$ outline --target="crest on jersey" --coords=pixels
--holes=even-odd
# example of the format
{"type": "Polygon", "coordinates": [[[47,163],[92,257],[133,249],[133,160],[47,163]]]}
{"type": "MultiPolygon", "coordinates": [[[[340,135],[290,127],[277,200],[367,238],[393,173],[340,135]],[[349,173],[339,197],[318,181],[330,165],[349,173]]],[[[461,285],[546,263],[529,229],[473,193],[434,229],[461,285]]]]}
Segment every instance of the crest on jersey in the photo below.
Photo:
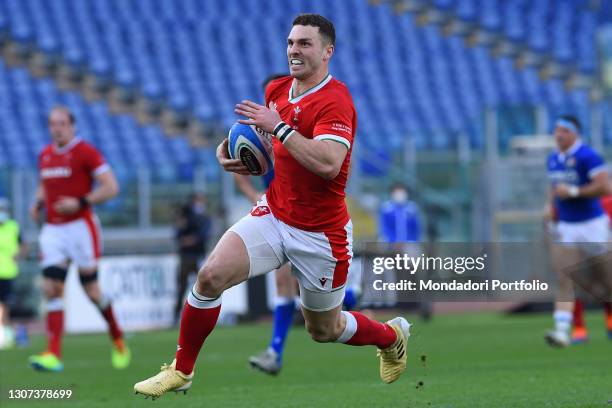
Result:
{"type": "Polygon", "coordinates": [[[571,167],[575,167],[576,165],[576,159],[573,157],[571,157],[566,160],[566,166],[571,167]]]}
{"type": "Polygon", "coordinates": [[[301,111],[300,107],[298,106],[297,105],[294,109],[293,123],[294,122],[298,122],[298,116],[301,111]]]}
{"type": "Polygon", "coordinates": [[[257,217],[266,215],[271,213],[269,207],[265,206],[258,206],[251,211],[251,215],[257,217]]]}

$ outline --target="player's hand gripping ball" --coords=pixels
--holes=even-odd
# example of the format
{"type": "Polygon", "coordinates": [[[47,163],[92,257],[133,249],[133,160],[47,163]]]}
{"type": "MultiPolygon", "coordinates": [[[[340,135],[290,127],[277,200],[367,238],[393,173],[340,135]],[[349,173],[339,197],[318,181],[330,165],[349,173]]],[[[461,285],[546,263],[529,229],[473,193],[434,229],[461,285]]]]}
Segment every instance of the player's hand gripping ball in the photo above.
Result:
{"type": "Polygon", "coordinates": [[[235,159],[240,159],[252,175],[260,176],[268,173],[273,167],[273,150],[272,135],[253,125],[248,125],[236,123],[231,127],[228,136],[228,149],[230,158],[235,159]]]}

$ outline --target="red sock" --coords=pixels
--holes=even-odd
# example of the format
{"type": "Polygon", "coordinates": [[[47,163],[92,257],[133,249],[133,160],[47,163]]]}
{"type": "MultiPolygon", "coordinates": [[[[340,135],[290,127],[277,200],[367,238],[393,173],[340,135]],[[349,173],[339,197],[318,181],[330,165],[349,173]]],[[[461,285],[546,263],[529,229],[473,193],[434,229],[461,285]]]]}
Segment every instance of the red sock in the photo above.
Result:
{"type": "Polygon", "coordinates": [[[186,303],[181,316],[180,331],[176,356],[176,369],[187,375],[191,374],[201,348],[205,340],[214,328],[219,316],[221,305],[210,308],[198,308],[186,303]]]}
{"type": "Polygon", "coordinates": [[[612,330],[612,302],[604,302],[604,309],[606,317],[607,326],[608,330],[612,330]]]}
{"type": "Polygon", "coordinates": [[[584,304],[581,300],[577,299],[576,299],[574,303],[573,314],[573,324],[575,329],[583,329],[585,328],[584,319],[584,304]]]}
{"type": "Polygon", "coordinates": [[[101,312],[106,321],[108,325],[110,335],[113,341],[122,340],[123,334],[118,324],[113,312],[112,306],[109,304],[105,309],[101,310],[101,312]]]}
{"type": "Polygon", "coordinates": [[[59,358],[61,358],[61,344],[63,332],[64,320],[64,310],[55,310],[53,311],[48,311],[47,316],[47,321],[48,351],[54,354],[59,358]]]}
{"type": "Polygon", "coordinates": [[[347,326],[341,337],[336,341],[355,346],[374,345],[381,349],[389,348],[397,339],[397,335],[394,329],[387,324],[373,320],[358,312],[341,312],[345,314],[347,326]]]}

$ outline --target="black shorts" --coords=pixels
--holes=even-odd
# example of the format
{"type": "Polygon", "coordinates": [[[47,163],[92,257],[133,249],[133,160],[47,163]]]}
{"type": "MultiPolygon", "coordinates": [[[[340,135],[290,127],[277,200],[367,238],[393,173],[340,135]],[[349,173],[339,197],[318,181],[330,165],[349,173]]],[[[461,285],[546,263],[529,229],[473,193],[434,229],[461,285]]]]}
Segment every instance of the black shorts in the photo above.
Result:
{"type": "Polygon", "coordinates": [[[0,279],[0,303],[8,303],[9,300],[12,294],[13,283],[13,279],[0,279]]]}

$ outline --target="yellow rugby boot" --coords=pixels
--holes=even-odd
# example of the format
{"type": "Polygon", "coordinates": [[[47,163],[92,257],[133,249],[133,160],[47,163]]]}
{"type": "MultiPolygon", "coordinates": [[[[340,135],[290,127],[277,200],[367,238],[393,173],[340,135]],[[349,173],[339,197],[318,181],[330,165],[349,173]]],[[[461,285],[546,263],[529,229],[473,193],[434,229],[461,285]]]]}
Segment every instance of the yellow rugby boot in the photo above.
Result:
{"type": "Polygon", "coordinates": [[[411,325],[407,320],[402,317],[396,317],[386,323],[393,328],[397,335],[397,340],[389,347],[385,349],[378,349],[378,355],[380,358],[380,376],[384,383],[391,383],[397,380],[406,369],[407,359],[406,347],[408,339],[410,335],[410,329],[411,325]]]}
{"type": "Polygon", "coordinates": [[[174,359],[171,365],[163,364],[159,373],[154,376],[135,384],[134,387],[135,394],[141,394],[145,395],[145,398],[152,397],[153,400],[170,391],[177,392],[183,391],[185,393],[192,386],[193,372],[189,375],[186,375],[176,369],[176,359],[174,359]]]}

